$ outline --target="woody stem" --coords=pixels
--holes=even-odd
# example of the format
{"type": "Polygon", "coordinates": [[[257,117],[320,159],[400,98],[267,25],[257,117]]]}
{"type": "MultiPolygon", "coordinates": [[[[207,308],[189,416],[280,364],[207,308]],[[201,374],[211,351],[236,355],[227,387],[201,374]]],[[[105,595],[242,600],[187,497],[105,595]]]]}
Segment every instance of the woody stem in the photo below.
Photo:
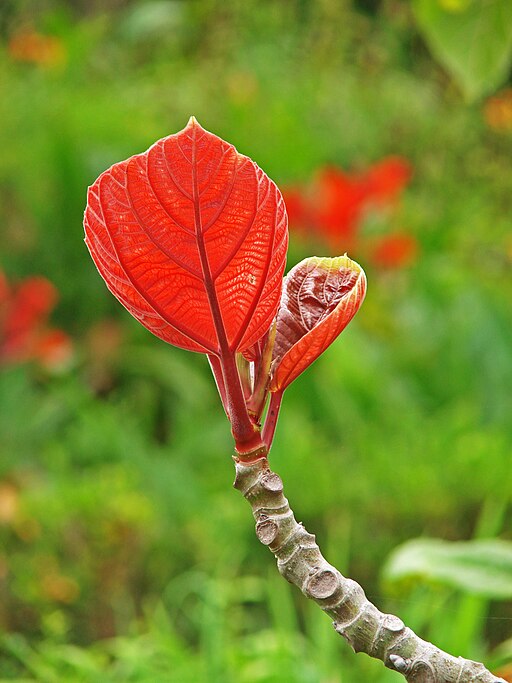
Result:
{"type": "Polygon", "coordinates": [[[256,523],[256,534],[261,543],[269,547],[277,559],[278,570],[285,579],[294,584],[332,618],[335,631],[342,635],[355,652],[363,652],[382,661],[386,667],[402,674],[409,683],[506,683],[489,672],[481,663],[453,656],[421,639],[396,616],[382,613],[367,599],[361,586],[351,579],[345,577],[325,560],[314,537],[296,520],[283,491],[282,480],[269,467],[267,458],[263,452],[255,451],[251,460],[249,452],[243,461],[235,457],[236,476],[234,484],[250,504],[256,523]]]}

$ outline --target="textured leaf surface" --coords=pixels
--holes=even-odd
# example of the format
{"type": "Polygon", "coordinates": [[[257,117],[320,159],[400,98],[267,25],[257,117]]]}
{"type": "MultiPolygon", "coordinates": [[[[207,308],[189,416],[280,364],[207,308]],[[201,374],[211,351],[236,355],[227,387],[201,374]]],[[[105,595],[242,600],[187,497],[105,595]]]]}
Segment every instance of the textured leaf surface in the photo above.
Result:
{"type": "Polygon", "coordinates": [[[414,0],[413,7],[418,24],[434,56],[443,64],[460,86],[469,99],[474,99],[491,91],[507,78],[512,59],[512,0],[479,0],[461,3],[461,7],[443,7],[439,0],[414,0]]]}
{"type": "Polygon", "coordinates": [[[345,255],[334,258],[323,258],[313,257],[305,259],[294,267],[285,278],[282,298],[276,321],[276,334],[273,355],[271,390],[276,391],[284,389],[322,353],[346,327],[357,311],[363,300],[366,290],[366,277],[361,267],[345,255]]]}
{"type": "Polygon", "coordinates": [[[472,594],[494,599],[512,599],[512,543],[495,539],[478,540],[463,542],[450,542],[434,539],[415,539],[397,548],[390,557],[384,570],[384,579],[391,582],[396,582],[409,579],[418,579],[432,583],[440,583],[472,594]]]}
{"type": "Polygon", "coordinates": [[[287,246],[287,222],[283,199],[277,187],[251,159],[238,153],[233,146],[205,130],[192,118],[183,131],[158,141],[146,152],[114,165],[100,176],[89,190],[84,222],[87,244],[96,265],[110,290],[135,318],[161,339],[189,350],[218,354],[225,351],[243,350],[256,342],[268,329],[278,307],[287,246]]]}

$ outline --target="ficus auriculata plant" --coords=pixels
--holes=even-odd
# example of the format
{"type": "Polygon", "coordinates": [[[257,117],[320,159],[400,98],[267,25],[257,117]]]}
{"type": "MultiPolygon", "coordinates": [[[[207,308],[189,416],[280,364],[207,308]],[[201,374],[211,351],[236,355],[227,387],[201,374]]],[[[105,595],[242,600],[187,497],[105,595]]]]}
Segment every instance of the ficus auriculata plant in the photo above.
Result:
{"type": "Polygon", "coordinates": [[[146,328],[165,341],[188,350],[205,353],[209,359],[223,405],[232,426],[237,452],[241,457],[257,448],[270,449],[282,392],[337,337],[358,310],[366,290],[366,277],[360,266],[346,256],[335,258],[309,258],[294,267],[283,281],[288,239],[286,209],[279,189],[251,159],[238,153],[234,147],[204,129],[192,118],[184,130],[155,143],[146,153],[134,156],[107,169],[90,188],[85,216],[86,242],[97,267],[112,293],[146,328]],[[270,392],[270,407],[262,430],[261,419],[270,392]]]}
{"type": "Polygon", "coordinates": [[[284,390],[339,336],[358,310],[367,291],[364,270],[346,255],[333,258],[309,257],[292,268],[283,280],[288,240],[286,208],[278,187],[252,160],[215,135],[203,129],[193,117],[181,132],[161,139],[145,152],[109,167],[89,189],[84,224],[88,249],[109,290],[146,329],[170,344],[207,355],[235,443],[236,486],[252,506],[258,538],[277,556],[279,572],[323,608],[334,620],[334,627],[358,651],[364,651],[416,683],[463,683],[471,681],[498,682],[481,664],[450,656],[414,635],[397,617],[380,613],[366,598],[361,587],[325,561],[313,536],[297,523],[283,492],[282,480],[269,468],[268,459],[284,390]]]}

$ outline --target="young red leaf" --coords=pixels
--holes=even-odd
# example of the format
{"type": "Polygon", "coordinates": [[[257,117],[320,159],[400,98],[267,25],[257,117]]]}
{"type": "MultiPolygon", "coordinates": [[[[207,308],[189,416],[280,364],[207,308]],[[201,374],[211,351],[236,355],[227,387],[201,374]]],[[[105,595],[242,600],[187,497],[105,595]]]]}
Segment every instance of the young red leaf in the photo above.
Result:
{"type": "Polygon", "coordinates": [[[89,190],[84,222],[87,244],[96,265],[111,292],[146,328],[165,341],[189,350],[224,356],[237,350],[242,351],[256,343],[269,328],[279,304],[287,244],[287,222],[283,199],[277,187],[251,159],[238,153],[234,147],[201,127],[193,117],[185,129],[157,142],[146,152],[114,165],[100,176],[89,190]]]}
{"type": "Polygon", "coordinates": [[[366,276],[361,267],[345,255],[334,258],[323,258],[313,257],[305,259],[294,267],[285,278],[282,298],[276,321],[276,333],[273,354],[272,376],[270,390],[274,392],[281,392],[319,356],[346,327],[361,305],[366,291],[366,276]]]}

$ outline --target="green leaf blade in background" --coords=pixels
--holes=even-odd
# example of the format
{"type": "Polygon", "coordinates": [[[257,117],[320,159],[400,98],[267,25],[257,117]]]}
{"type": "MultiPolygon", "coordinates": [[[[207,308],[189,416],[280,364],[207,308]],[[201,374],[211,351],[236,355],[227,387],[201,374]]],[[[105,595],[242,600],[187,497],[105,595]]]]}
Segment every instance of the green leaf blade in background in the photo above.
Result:
{"type": "Polygon", "coordinates": [[[452,6],[440,0],[414,0],[413,5],[414,14],[419,28],[434,57],[442,64],[461,89],[468,100],[473,101],[494,90],[503,83],[509,73],[512,61],[512,2],[508,0],[475,0],[456,4],[452,6]]]}
{"type": "Polygon", "coordinates": [[[490,539],[455,542],[449,542],[436,539],[423,538],[412,540],[398,547],[390,556],[383,570],[383,580],[389,584],[400,583],[404,581],[418,579],[428,583],[442,584],[470,594],[498,600],[512,599],[512,542],[495,539],[490,539]]]}

